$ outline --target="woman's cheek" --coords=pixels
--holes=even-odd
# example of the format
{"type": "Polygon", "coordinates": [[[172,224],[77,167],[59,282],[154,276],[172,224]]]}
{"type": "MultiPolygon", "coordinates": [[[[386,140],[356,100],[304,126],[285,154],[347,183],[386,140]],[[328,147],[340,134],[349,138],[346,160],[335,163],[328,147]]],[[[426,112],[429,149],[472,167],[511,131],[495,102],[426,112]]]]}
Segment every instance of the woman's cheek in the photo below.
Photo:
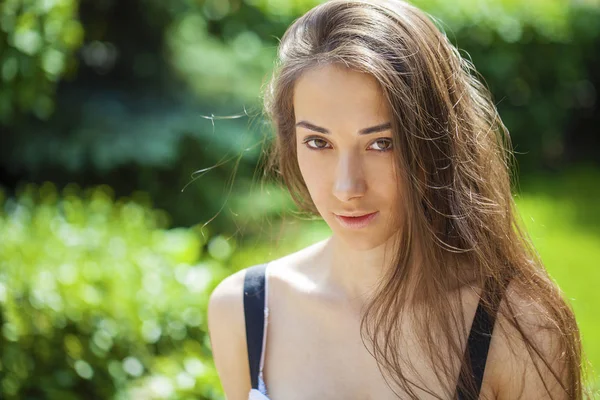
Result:
{"type": "Polygon", "coordinates": [[[322,200],[327,198],[327,191],[329,179],[327,163],[323,159],[300,153],[298,159],[300,171],[313,201],[318,208],[322,201],[322,200]]]}

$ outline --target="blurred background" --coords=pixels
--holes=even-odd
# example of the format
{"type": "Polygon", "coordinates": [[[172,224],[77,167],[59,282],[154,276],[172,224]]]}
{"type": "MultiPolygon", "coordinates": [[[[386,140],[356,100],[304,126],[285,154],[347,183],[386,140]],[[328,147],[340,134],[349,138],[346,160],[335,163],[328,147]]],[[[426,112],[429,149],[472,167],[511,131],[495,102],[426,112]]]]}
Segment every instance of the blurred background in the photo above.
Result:
{"type": "MultiPolygon", "coordinates": [[[[323,222],[299,219],[286,192],[269,180],[262,180],[261,158],[272,136],[261,114],[260,92],[272,69],[277,42],[291,22],[320,1],[301,0],[0,0],[0,399],[224,399],[212,360],[206,320],[207,296],[220,280],[239,269],[281,256],[330,235],[323,222]]],[[[502,117],[510,131],[519,162],[514,192],[520,211],[547,268],[573,306],[580,325],[586,356],[600,370],[600,267],[600,98],[600,0],[457,0],[453,1],[417,0],[413,3],[433,15],[466,57],[470,57],[492,91],[502,117]]],[[[591,371],[588,386],[599,389],[599,373],[591,371]]]]}

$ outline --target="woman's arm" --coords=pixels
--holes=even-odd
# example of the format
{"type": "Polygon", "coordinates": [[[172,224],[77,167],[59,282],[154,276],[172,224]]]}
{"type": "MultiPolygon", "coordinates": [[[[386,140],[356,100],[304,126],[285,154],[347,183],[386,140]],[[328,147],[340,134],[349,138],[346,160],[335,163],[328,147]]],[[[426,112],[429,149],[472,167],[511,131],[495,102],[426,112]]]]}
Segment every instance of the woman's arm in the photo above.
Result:
{"type": "Polygon", "coordinates": [[[245,270],[242,270],[224,279],[213,291],[210,296],[208,308],[208,326],[214,361],[223,389],[228,400],[247,400],[251,388],[249,367],[246,344],[243,302],[243,285],[245,270]]]}
{"type": "Polygon", "coordinates": [[[534,302],[527,300],[509,287],[504,304],[507,300],[513,310],[522,330],[538,350],[539,355],[532,348],[527,348],[522,335],[504,316],[499,314],[490,348],[490,378],[497,400],[534,399],[543,399],[562,400],[577,399],[576,395],[567,393],[563,387],[568,388],[570,372],[567,368],[560,338],[561,332],[554,326],[550,326],[543,317],[545,312],[534,302]],[[547,361],[548,365],[543,361],[542,357],[547,361]]]}

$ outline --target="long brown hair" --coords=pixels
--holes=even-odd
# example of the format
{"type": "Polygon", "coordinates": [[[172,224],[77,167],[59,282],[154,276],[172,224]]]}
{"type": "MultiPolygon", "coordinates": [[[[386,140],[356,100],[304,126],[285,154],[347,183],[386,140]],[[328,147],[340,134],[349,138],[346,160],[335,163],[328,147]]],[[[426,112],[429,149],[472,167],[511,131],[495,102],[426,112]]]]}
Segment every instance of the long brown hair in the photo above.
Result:
{"type": "MultiPolygon", "coordinates": [[[[583,397],[580,338],[573,312],[547,273],[520,222],[511,192],[510,172],[514,162],[508,133],[499,116],[489,93],[470,62],[464,58],[424,12],[400,0],[332,0],[315,7],[293,23],[282,38],[273,75],[264,92],[265,112],[274,125],[276,136],[267,168],[282,180],[300,209],[318,215],[297,164],[293,96],[295,82],[304,71],[329,62],[372,75],[379,83],[392,112],[395,154],[403,202],[397,206],[402,213],[401,234],[395,248],[393,265],[367,308],[361,324],[361,334],[366,333],[380,369],[411,397],[416,399],[415,387],[440,397],[407,378],[399,353],[398,328],[404,315],[410,315],[417,328],[431,366],[450,397],[454,397],[456,385],[456,366],[451,360],[462,360],[467,332],[462,307],[457,311],[447,300],[448,293],[462,285],[483,285],[491,280],[500,289],[509,286],[542,309],[542,326],[558,331],[564,369],[556,372],[518,319],[515,307],[508,301],[503,302],[499,312],[519,333],[532,358],[536,357],[551,371],[571,400],[583,397]],[[407,304],[419,304],[420,313],[408,313],[407,304]]],[[[463,390],[473,393],[476,386],[471,378],[457,383],[463,390]]]]}

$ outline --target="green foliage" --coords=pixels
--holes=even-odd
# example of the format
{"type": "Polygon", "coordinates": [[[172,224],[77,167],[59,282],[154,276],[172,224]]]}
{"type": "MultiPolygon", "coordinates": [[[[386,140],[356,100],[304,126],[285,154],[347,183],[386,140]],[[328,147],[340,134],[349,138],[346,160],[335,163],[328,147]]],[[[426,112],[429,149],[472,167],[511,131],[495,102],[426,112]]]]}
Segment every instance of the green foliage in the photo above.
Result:
{"type": "Polygon", "coordinates": [[[139,193],[128,199],[113,200],[112,190],[105,186],[83,191],[72,185],[58,193],[52,184],[47,183],[38,188],[30,184],[22,189],[18,197],[1,200],[4,210],[0,216],[0,349],[0,393],[2,398],[93,399],[165,398],[178,399],[219,398],[217,377],[212,362],[206,322],[206,310],[209,292],[228,272],[224,266],[233,251],[232,243],[219,236],[208,239],[208,233],[199,229],[166,229],[169,218],[164,212],[151,209],[147,196],[139,193]]]}
{"type": "Polygon", "coordinates": [[[207,32],[207,23],[201,14],[195,13],[181,15],[167,31],[167,42],[170,63],[175,71],[188,83],[190,88],[204,98],[213,99],[213,107],[232,101],[238,104],[245,104],[256,105],[260,95],[261,85],[266,72],[270,70],[275,54],[275,47],[266,45],[253,30],[244,30],[225,42],[207,32]]]}
{"type": "Polygon", "coordinates": [[[84,32],[77,18],[78,0],[49,1],[33,0],[3,0],[0,6],[0,86],[0,124],[8,124],[17,114],[32,111],[38,118],[45,119],[50,116],[54,109],[54,94],[57,81],[69,71],[75,72],[76,64],[73,54],[82,44],[84,32]]]}

